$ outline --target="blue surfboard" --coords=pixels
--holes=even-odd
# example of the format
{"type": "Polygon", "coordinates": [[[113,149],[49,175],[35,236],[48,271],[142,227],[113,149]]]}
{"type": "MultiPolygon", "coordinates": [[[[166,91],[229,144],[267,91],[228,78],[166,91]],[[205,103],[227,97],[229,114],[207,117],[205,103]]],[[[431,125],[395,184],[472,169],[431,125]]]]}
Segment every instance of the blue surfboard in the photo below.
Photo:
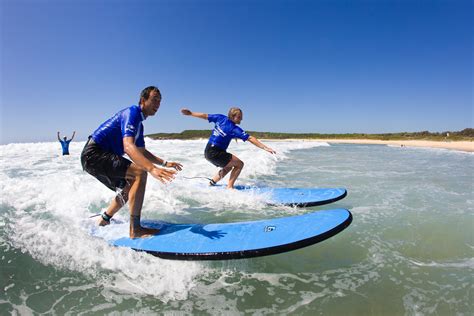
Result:
{"type": "MultiPolygon", "coordinates": [[[[268,187],[246,186],[241,186],[239,185],[234,187],[235,189],[246,192],[268,196],[268,200],[267,203],[271,205],[281,205],[303,207],[308,207],[328,204],[343,199],[347,194],[346,189],[342,188],[274,188],[268,187]]],[[[221,184],[219,187],[223,187],[221,184]]]]}
{"type": "MultiPolygon", "coordinates": [[[[143,226],[160,229],[160,234],[151,237],[132,239],[123,235],[128,233],[128,224],[114,224],[96,231],[113,228],[109,226],[126,225],[121,230],[123,237],[116,239],[112,238],[108,241],[117,246],[131,248],[138,251],[144,251],[159,257],[167,259],[190,260],[221,260],[257,257],[281,253],[301,248],[320,242],[337,234],[349,226],[352,220],[352,214],[347,209],[336,209],[313,212],[301,215],[265,220],[215,224],[175,224],[158,221],[142,221],[143,226]]],[[[97,231],[95,235],[101,235],[97,231]]]]}

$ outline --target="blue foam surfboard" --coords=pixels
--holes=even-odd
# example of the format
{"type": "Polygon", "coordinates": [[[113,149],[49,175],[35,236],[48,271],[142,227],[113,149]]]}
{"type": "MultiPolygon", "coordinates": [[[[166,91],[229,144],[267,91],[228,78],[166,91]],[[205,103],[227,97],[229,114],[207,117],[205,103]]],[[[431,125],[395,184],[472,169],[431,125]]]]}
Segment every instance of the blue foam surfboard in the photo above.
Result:
{"type": "MultiPolygon", "coordinates": [[[[322,205],[332,203],[344,198],[347,194],[346,189],[342,188],[273,188],[267,187],[245,186],[235,186],[235,189],[256,194],[261,194],[268,195],[268,199],[267,203],[273,205],[284,205],[302,207],[306,207],[322,205]]],[[[224,187],[220,185],[219,187],[224,187]]]]}
{"type": "MultiPolygon", "coordinates": [[[[127,237],[109,240],[114,246],[127,247],[140,251],[144,251],[162,258],[184,260],[216,260],[235,259],[264,256],[285,252],[308,246],[322,241],[340,232],[350,225],[353,216],[347,209],[336,209],[313,212],[301,215],[265,220],[215,224],[175,224],[157,221],[142,221],[143,226],[160,229],[160,234],[151,237],[131,239],[127,237]]],[[[122,229],[122,235],[128,235],[128,229],[122,229]]],[[[104,229],[121,224],[115,224],[100,229],[104,229]]]]}

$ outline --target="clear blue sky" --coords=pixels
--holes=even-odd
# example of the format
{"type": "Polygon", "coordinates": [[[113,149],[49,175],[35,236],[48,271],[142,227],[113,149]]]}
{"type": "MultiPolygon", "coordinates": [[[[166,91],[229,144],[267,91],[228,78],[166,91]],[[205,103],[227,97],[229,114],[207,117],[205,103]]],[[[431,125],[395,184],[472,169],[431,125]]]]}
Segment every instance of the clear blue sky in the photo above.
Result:
{"type": "Polygon", "coordinates": [[[184,106],[196,111],[211,113],[226,113],[230,105],[240,106],[244,112],[243,128],[247,130],[291,132],[349,133],[353,132],[374,133],[429,130],[434,131],[459,130],[473,126],[473,2],[456,0],[432,1],[336,0],[332,1],[226,0],[107,0],[0,0],[1,10],[1,118],[0,143],[43,141],[54,141],[58,130],[68,137],[75,129],[79,140],[84,139],[102,122],[120,109],[137,102],[140,89],[155,84],[162,90],[163,100],[159,113],[145,122],[145,133],[181,131],[185,129],[208,129],[212,126],[204,121],[182,116],[178,110],[184,106]]]}

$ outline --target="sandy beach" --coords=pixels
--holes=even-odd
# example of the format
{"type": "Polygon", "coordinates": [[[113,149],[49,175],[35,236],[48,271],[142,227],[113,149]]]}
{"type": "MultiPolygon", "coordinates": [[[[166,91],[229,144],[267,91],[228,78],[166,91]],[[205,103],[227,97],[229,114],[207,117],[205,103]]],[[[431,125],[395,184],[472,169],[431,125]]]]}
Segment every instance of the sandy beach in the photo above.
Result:
{"type": "MultiPolygon", "coordinates": [[[[315,141],[331,143],[337,143],[360,144],[379,144],[397,146],[404,147],[402,146],[411,147],[422,147],[439,148],[455,150],[470,152],[474,152],[474,142],[468,141],[449,141],[445,142],[441,141],[410,140],[402,141],[388,141],[380,140],[358,139],[312,139],[307,141],[315,141]]],[[[300,141],[302,139],[294,139],[300,141]]]]}

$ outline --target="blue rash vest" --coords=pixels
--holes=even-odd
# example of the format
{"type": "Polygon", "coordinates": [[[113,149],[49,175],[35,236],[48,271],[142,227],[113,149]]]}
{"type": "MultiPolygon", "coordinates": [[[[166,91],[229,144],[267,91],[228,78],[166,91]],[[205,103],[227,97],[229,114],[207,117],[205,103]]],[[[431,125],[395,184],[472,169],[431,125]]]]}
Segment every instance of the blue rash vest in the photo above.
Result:
{"type": "Polygon", "coordinates": [[[246,142],[250,136],[243,129],[238,126],[226,116],[221,114],[208,114],[208,121],[215,123],[215,126],[212,134],[209,139],[208,143],[216,146],[226,151],[231,141],[234,138],[238,138],[246,142]]]}
{"type": "Polygon", "coordinates": [[[123,137],[135,137],[135,145],[138,147],[145,147],[143,126],[142,121],[146,119],[140,107],[141,106],[133,105],[118,112],[114,116],[103,123],[99,127],[92,135],[92,139],[105,151],[112,152],[120,156],[124,154],[123,137]]]}
{"type": "Polygon", "coordinates": [[[60,141],[62,148],[62,154],[65,155],[69,155],[69,143],[72,141],[70,140],[65,140],[67,141],[61,140],[60,141]]]}

